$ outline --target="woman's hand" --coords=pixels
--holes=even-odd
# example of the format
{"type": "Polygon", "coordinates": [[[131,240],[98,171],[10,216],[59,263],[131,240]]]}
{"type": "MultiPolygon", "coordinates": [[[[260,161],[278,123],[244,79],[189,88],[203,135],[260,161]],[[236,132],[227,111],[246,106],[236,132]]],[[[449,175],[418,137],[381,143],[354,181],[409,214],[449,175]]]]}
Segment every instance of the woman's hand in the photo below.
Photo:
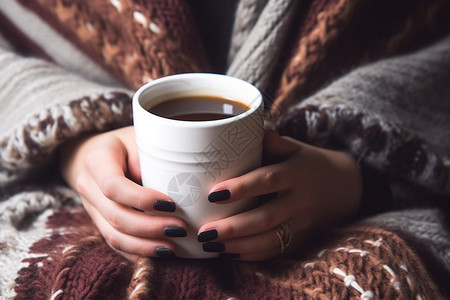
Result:
{"type": "Polygon", "coordinates": [[[211,191],[210,200],[218,205],[264,194],[277,193],[277,197],[249,211],[217,221],[204,224],[199,230],[199,238],[205,251],[224,252],[232,257],[239,257],[243,260],[263,260],[279,255],[284,245],[280,245],[284,231],[285,242],[289,242],[289,231],[292,230],[292,242],[289,247],[290,252],[303,246],[307,235],[319,229],[343,221],[358,210],[362,189],[361,178],[358,167],[351,156],[341,152],[332,151],[311,146],[287,137],[281,137],[273,131],[266,132],[264,143],[264,157],[276,162],[262,167],[243,175],[217,184],[211,191]]]}
{"type": "Polygon", "coordinates": [[[156,216],[143,213],[135,209],[152,212],[158,211],[174,212],[175,205],[168,196],[151,189],[145,188],[133,181],[140,181],[140,171],[133,127],[127,127],[101,134],[88,136],[68,143],[62,149],[62,173],[68,183],[78,191],[81,196],[84,207],[109,245],[128,259],[134,260],[139,256],[173,256],[174,245],[165,237],[184,236],[187,226],[181,219],[169,216],[156,216]]]}

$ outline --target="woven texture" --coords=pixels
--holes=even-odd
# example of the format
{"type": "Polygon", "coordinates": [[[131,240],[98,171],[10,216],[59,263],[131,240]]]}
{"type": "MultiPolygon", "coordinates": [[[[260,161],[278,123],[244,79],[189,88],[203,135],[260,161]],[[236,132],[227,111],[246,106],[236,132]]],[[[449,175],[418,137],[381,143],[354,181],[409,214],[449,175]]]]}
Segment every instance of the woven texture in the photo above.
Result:
{"type": "Polygon", "coordinates": [[[166,1],[78,1],[74,2],[57,0],[41,0],[36,2],[26,1],[20,1],[34,10],[55,28],[66,36],[92,58],[115,75],[128,87],[135,89],[144,83],[162,76],[176,73],[202,71],[208,70],[205,54],[185,1],[174,0],[166,1]]]}
{"type": "Polygon", "coordinates": [[[131,99],[135,89],[150,80],[174,73],[209,71],[209,56],[203,41],[187,0],[101,0],[97,1],[39,0],[1,0],[0,5],[0,44],[8,46],[0,49],[0,259],[0,299],[405,299],[445,299],[450,297],[450,230],[448,223],[450,200],[450,124],[448,116],[450,112],[450,2],[446,0],[402,0],[398,1],[326,0],[301,1],[241,0],[229,20],[232,24],[230,42],[228,73],[254,83],[263,93],[268,115],[266,121],[282,134],[313,145],[345,151],[373,172],[370,182],[376,188],[379,183],[392,194],[376,193],[363,217],[324,231],[306,242],[303,248],[289,256],[281,256],[268,261],[253,263],[223,259],[207,260],[157,259],[141,258],[135,263],[129,262],[110,248],[90,220],[77,193],[62,182],[59,172],[59,145],[88,133],[102,132],[132,124],[131,99]],[[393,211],[372,208],[389,206],[393,211]]]}
{"type": "Polygon", "coordinates": [[[227,299],[305,299],[441,299],[433,283],[415,255],[398,236],[383,230],[365,227],[349,228],[322,238],[329,243],[313,244],[314,248],[300,260],[293,258],[273,261],[259,264],[230,262],[225,260],[193,261],[178,260],[172,261],[151,260],[142,258],[134,266],[117,255],[105,244],[85,213],[79,210],[64,210],[52,216],[47,223],[50,231],[48,236],[34,244],[30,251],[37,256],[25,260],[29,265],[20,271],[19,286],[16,290],[18,299],[49,299],[64,299],[70,296],[80,299],[95,299],[99,297],[110,299],[227,299]]]}

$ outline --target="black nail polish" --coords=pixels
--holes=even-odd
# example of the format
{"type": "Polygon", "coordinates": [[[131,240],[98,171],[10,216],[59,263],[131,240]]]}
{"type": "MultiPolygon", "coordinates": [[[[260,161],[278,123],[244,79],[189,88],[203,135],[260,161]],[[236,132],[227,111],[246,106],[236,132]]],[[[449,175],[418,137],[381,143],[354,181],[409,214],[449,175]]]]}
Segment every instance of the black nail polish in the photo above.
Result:
{"type": "Polygon", "coordinates": [[[213,229],[214,230],[209,230],[201,232],[197,237],[197,240],[200,242],[207,242],[216,239],[218,236],[217,230],[213,229]]]}
{"type": "Polygon", "coordinates": [[[231,253],[223,252],[219,254],[219,258],[230,259],[236,259],[240,258],[240,254],[235,253],[231,253]]]}
{"type": "Polygon", "coordinates": [[[227,189],[223,190],[221,190],[213,192],[208,195],[208,200],[213,203],[222,201],[227,200],[229,199],[231,195],[229,190],[227,189]]]}
{"type": "Polygon", "coordinates": [[[203,243],[202,247],[205,252],[221,252],[225,251],[225,247],[223,243],[217,242],[205,242],[207,243],[203,243]]]}
{"type": "Polygon", "coordinates": [[[183,227],[175,226],[168,226],[170,227],[166,227],[164,230],[165,235],[169,237],[183,237],[187,236],[187,232],[183,227]]]}
{"type": "Polygon", "coordinates": [[[153,208],[158,211],[171,212],[175,212],[176,206],[174,202],[167,201],[163,200],[156,200],[153,204],[153,208]]]}
{"type": "Polygon", "coordinates": [[[163,258],[171,258],[176,257],[175,253],[170,249],[168,248],[164,248],[163,247],[155,249],[156,254],[160,257],[163,258]]]}

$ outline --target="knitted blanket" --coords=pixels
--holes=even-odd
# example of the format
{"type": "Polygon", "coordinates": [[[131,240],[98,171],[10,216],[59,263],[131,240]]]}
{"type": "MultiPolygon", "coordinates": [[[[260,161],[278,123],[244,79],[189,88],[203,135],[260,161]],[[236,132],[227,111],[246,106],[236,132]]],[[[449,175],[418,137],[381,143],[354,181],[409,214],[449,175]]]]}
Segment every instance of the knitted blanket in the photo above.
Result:
{"type": "Polygon", "coordinates": [[[365,227],[353,227],[322,238],[327,241],[303,256],[274,260],[262,263],[249,263],[221,260],[154,260],[143,258],[133,265],[111,251],[90,222],[88,216],[80,209],[58,211],[47,219],[46,226],[49,231],[48,236],[33,244],[23,263],[27,265],[19,271],[15,290],[18,299],[61,299],[72,297],[78,299],[264,299],[408,299],[440,299],[437,288],[426,272],[420,260],[397,235],[383,230],[365,227]]]}
{"type": "Polygon", "coordinates": [[[450,297],[450,229],[448,225],[450,194],[450,23],[450,2],[442,0],[375,1],[325,0],[302,1],[268,0],[217,1],[215,9],[208,5],[212,15],[235,8],[233,23],[226,73],[252,82],[264,93],[269,121],[281,133],[315,145],[350,152],[364,168],[365,191],[360,216],[342,225],[317,234],[309,240],[301,251],[263,262],[253,263],[227,259],[194,260],[141,258],[134,264],[114,252],[106,243],[83,208],[78,194],[64,183],[59,174],[58,147],[65,142],[88,132],[101,132],[131,124],[131,97],[134,90],[150,80],[169,74],[215,70],[214,53],[206,51],[216,38],[205,35],[191,11],[205,5],[206,1],[159,0],[143,1],[120,0],[78,1],[48,0],[1,0],[0,5],[0,225],[0,299],[369,299],[444,299],[450,297]]]}

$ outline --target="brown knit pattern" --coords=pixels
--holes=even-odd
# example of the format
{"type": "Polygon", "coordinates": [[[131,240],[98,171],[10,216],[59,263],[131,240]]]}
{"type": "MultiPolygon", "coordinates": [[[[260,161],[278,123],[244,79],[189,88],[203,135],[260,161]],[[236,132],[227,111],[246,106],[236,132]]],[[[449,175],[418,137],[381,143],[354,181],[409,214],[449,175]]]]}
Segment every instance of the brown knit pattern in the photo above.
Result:
{"type": "Polygon", "coordinates": [[[323,237],[320,244],[307,244],[312,250],[310,254],[287,258],[280,258],[264,262],[254,263],[216,259],[208,260],[190,260],[176,259],[170,260],[141,258],[133,265],[109,248],[82,209],[64,209],[50,217],[47,226],[53,233],[34,244],[30,250],[29,258],[24,260],[29,264],[20,271],[16,289],[17,299],[202,299],[443,299],[418,257],[398,235],[380,229],[368,227],[352,227],[333,232],[323,237]]]}
{"type": "Polygon", "coordinates": [[[153,79],[175,73],[203,71],[208,70],[208,64],[190,12],[185,1],[177,0],[161,0],[143,1],[121,0],[100,0],[96,1],[82,0],[77,1],[49,0],[30,1],[20,0],[22,4],[32,9],[53,27],[58,30],[74,44],[105,68],[111,72],[128,87],[134,89],[153,79]]]}
{"type": "Polygon", "coordinates": [[[251,289],[246,291],[246,296],[251,294],[253,298],[274,299],[265,295],[258,287],[265,286],[267,290],[274,290],[287,298],[304,299],[441,299],[433,285],[425,287],[431,281],[419,260],[402,239],[394,234],[380,229],[364,227],[356,227],[340,230],[325,238],[329,241],[321,245],[311,258],[301,259],[280,259],[258,265],[250,264],[237,265],[241,277],[235,280],[243,280],[248,276],[253,278],[253,284],[251,289]]]}
{"type": "Polygon", "coordinates": [[[398,1],[325,0],[316,2],[310,7],[298,31],[297,38],[297,44],[293,53],[287,54],[290,58],[283,72],[272,110],[273,114],[284,109],[294,101],[298,101],[309,95],[337,76],[341,75],[355,66],[389,56],[413,50],[441,37],[450,32],[450,2],[445,0],[406,0],[398,1]]]}
{"type": "Polygon", "coordinates": [[[88,216],[81,210],[68,211],[63,210],[51,217],[48,221],[48,227],[54,232],[48,237],[44,238],[30,248],[30,258],[23,260],[30,265],[21,270],[16,281],[18,285],[16,289],[17,299],[98,299],[105,297],[104,299],[125,299],[124,291],[131,275],[132,270],[129,262],[125,261],[122,257],[112,251],[104,241],[100,234],[93,226],[88,216]]]}

